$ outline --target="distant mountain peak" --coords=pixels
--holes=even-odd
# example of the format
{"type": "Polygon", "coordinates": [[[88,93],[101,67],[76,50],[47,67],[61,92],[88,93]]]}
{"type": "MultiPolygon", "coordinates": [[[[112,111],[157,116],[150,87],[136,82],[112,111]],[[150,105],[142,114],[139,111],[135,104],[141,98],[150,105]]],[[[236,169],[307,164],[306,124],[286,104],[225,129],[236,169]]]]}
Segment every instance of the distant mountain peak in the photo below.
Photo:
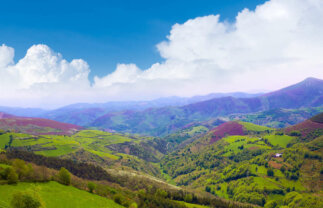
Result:
{"type": "Polygon", "coordinates": [[[309,77],[304,80],[303,81],[303,82],[310,81],[323,81],[323,80],[313,77],[309,77]]]}
{"type": "Polygon", "coordinates": [[[301,82],[295,85],[301,85],[303,84],[310,85],[323,84],[323,80],[316,78],[312,77],[309,77],[307,78],[301,82]]]}

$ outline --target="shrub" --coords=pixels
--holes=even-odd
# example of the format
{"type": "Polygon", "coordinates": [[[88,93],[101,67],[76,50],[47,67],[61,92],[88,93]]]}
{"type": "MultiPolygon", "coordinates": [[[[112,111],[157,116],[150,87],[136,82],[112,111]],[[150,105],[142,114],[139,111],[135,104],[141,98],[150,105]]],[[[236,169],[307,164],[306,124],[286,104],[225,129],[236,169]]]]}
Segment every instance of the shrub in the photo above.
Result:
{"type": "Polygon", "coordinates": [[[42,202],[39,196],[36,192],[22,191],[24,192],[17,192],[13,194],[13,197],[11,201],[11,206],[14,208],[37,208],[42,207],[42,202]]]}
{"type": "Polygon", "coordinates": [[[137,208],[138,207],[137,203],[133,202],[130,206],[129,208],[137,208]]]}
{"type": "Polygon", "coordinates": [[[90,193],[93,193],[94,189],[95,191],[96,185],[96,184],[92,182],[89,182],[87,185],[88,188],[90,193]]]}
{"type": "Polygon", "coordinates": [[[62,167],[59,172],[58,175],[58,179],[60,183],[66,185],[70,185],[71,181],[71,175],[69,171],[63,167],[62,167]]]}
{"type": "Polygon", "coordinates": [[[114,202],[116,202],[118,204],[122,205],[123,201],[123,196],[119,194],[116,194],[113,198],[114,202]]]}
{"type": "Polygon", "coordinates": [[[165,190],[159,189],[158,189],[155,194],[155,195],[159,197],[165,198],[169,195],[168,194],[165,190]]]}

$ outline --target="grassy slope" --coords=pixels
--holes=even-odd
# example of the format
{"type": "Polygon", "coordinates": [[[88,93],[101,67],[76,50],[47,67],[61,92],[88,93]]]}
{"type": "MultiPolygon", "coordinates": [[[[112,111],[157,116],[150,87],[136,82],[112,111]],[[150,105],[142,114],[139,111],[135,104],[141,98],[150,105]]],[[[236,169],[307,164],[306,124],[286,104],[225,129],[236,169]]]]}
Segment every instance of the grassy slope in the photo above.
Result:
{"type": "Polygon", "coordinates": [[[134,135],[127,135],[94,130],[83,130],[69,136],[65,135],[40,135],[36,136],[25,134],[11,132],[0,135],[0,149],[4,149],[5,145],[9,146],[10,135],[13,139],[10,147],[21,148],[33,151],[37,154],[54,157],[61,157],[86,162],[91,162],[104,167],[105,168],[119,168],[126,167],[130,170],[141,171],[156,176],[160,176],[159,168],[153,166],[151,158],[155,159],[155,163],[164,155],[154,148],[159,146],[154,143],[153,138],[134,135]],[[113,146],[114,145],[119,145],[119,147],[113,146]],[[153,147],[152,143],[155,144],[153,147]]]}
{"type": "Polygon", "coordinates": [[[103,207],[112,208],[120,208],[122,207],[111,200],[97,195],[91,194],[85,191],[80,190],[70,186],[65,186],[60,184],[56,182],[49,182],[47,183],[36,183],[38,184],[30,183],[19,183],[16,185],[0,185],[0,198],[1,204],[9,204],[13,193],[16,191],[23,191],[27,189],[31,189],[36,187],[39,188],[39,194],[43,201],[44,201],[47,208],[54,208],[58,207],[65,208],[73,207],[82,208],[95,207],[99,208],[103,207]]]}
{"type": "Polygon", "coordinates": [[[281,147],[286,148],[287,144],[291,142],[293,139],[293,137],[286,135],[267,135],[263,137],[267,139],[268,139],[268,140],[271,144],[275,146],[277,145],[281,147]]]}
{"type": "Polygon", "coordinates": [[[124,143],[125,142],[136,141],[136,138],[132,138],[117,134],[94,130],[83,130],[71,136],[49,135],[44,135],[35,137],[27,134],[13,133],[7,133],[0,136],[0,148],[4,148],[5,144],[8,144],[9,140],[9,135],[12,135],[13,137],[12,147],[16,147],[31,146],[36,145],[35,153],[41,154],[47,156],[60,156],[75,152],[76,150],[84,149],[95,154],[99,156],[108,157],[111,159],[119,159],[117,153],[112,154],[110,150],[105,147],[112,144],[124,143]]]}
{"type": "Polygon", "coordinates": [[[252,123],[239,121],[240,125],[241,123],[247,131],[255,131],[260,132],[268,130],[269,131],[274,129],[268,127],[257,125],[252,123]]]}

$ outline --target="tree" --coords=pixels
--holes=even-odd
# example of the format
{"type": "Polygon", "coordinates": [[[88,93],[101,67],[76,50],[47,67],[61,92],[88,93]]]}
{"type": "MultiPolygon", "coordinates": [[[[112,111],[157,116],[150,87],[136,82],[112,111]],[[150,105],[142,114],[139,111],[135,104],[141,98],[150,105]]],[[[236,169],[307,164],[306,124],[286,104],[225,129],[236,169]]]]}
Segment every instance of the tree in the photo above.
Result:
{"type": "Polygon", "coordinates": [[[192,202],[193,198],[191,194],[186,194],[184,198],[184,201],[189,203],[192,202]]]}
{"type": "Polygon", "coordinates": [[[272,176],[270,177],[274,176],[274,172],[272,168],[269,168],[267,171],[267,176],[272,176]]]}
{"type": "Polygon", "coordinates": [[[29,163],[27,166],[26,162],[20,159],[15,159],[12,165],[13,165],[13,167],[18,175],[19,179],[22,179],[30,176],[33,171],[33,169],[31,165],[29,163]]]}
{"type": "Polygon", "coordinates": [[[96,184],[92,182],[89,182],[87,185],[88,188],[90,193],[93,193],[94,189],[95,191],[96,185],[96,184]]]}
{"type": "Polygon", "coordinates": [[[11,206],[14,208],[37,208],[42,207],[42,202],[39,196],[36,192],[26,191],[21,191],[13,194],[13,197],[11,201],[11,206]]]}
{"type": "Polygon", "coordinates": [[[281,166],[280,170],[283,174],[286,170],[285,166],[281,166]]]}
{"type": "Polygon", "coordinates": [[[14,184],[18,182],[18,176],[16,172],[13,168],[9,168],[9,171],[7,176],[8,184],[14,184]]]}
{"type": "Polygon", "coordinates": [[[299,132],[301,131],[292,131],[288,134],[290,134],[290,136],[300,136],[303,135],[299,132]]]}
{"type": "Polygon", "coordinates": [[[206,192],[211,192],[211,187],[210,186],[206,186],[205,189],[206,192]]]}
{"type": "Polygon", "coordinates": [[[59,172],[58,174],[58,178],[59,182],[65,185],[70,185],[71,181],[71,175],[69,171],[63,167],[62,167],[59,172]]]}

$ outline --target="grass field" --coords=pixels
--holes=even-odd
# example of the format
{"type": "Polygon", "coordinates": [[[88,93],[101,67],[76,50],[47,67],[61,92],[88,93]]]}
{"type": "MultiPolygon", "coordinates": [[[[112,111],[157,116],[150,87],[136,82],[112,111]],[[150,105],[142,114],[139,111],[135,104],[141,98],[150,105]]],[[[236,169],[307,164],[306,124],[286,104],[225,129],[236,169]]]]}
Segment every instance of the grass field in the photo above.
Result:
{"type": "Polygon", "coordinates": [[[243,149],[269,149],[271,148],[262,141],[262,140],[257,137],[243,136],[229,136],[222,139],[227,142],[228,142],[228,146],[227,144],[224,148],[225,151],[228,151],[223,155],[225,156],[229,156],[234,153],[236,154],[238,152],[243,150],[238,148],[243,145],[243,149]]]}
{"type": "Polygon", "coordinates": [[[293,139],[293,137],[286,135],[267,135],[263,138],[269,139],[268,140],[271,144],[275,146],[277,145],[281,147],[286,148],[287,144],[293,139]]]}
{"type": "Polygon", "coordinates": [[[105,208],[119,208],[124,207],[109,199],[80,190],[70,186],[65,186],[60,184],[56,182],[49,182],[47,183],[19,183],[16,185],[0,185],[0,208],[2,204],[3,205],[9,207],[10,201],[13,193],[17,191],[24,191],[27,189],[32,189],[36,187],[39,191],[38,193],[44,202],[47,208],[58,208],[56,207],[64,208],[68,208],[72,207],[77,208],[105,208]]]}
{"type": "Polygon", "coordinates": [[[260,132],[268,130],[269,131],[274,129],[264,126],[257,125],[252,123],[239,121],[239,124],[243,125],[246,130],[249,131],[253,131],[260,132]]]}
{"type": "Polygon", "coordinates": [[[7,143],[8,145],[9,139],[10,141],[9,134],[3,134],[1,135],[0,136],[0,148],[4,149],[2,148],[4,148],[7,143]]]}

